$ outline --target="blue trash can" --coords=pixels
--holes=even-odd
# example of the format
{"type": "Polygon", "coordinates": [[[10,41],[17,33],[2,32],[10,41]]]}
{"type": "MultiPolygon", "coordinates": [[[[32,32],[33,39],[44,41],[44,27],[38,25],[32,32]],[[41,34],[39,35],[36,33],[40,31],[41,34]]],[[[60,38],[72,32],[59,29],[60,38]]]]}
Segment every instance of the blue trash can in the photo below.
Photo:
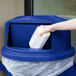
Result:
{"type": "MultiPolygon", "coordinates": [[[[75,51],[75,50],[71,45],[71,32],[70,30],[66,31],[67,30],[61,31],[56,31],[51,34],[53,35],[51,35],[42,49],[35,49],[29,48],[29,44],[28,44],[31,37],[36,28],[41,25],[47,25],[51,24],[49,25],[56,23],[64,21],[66,21],[66,19],[61,18],[57,16],[20,16],[18,17],[17,17],[6,22],[5,25],[5,46],[3,47],[1,52],[2,56],[3,56],[10,59],[22,61],[27,61],[32,62],[30,61],[35,61],[39,62],[43,61],[47,62],[45,61],[51,61],[65,59],[74,55],[75,51]]],[[[12,76],[7,70],[6,73],[7,71],[7,76],[12,76]]],[[[70,71],[69,69],[66,75],[66,71],[65,73],[64,71],[65,75],[66,76],[68,75],[69,76],[68,73],[70,71]]],[[[63,74],[62,74],[58,76],[63,76],[63,74]]],[[[71,70],[75,70],[74,68],[71,70]]],[[[74,67],[73,65],[71,68],[74,67]]]]}

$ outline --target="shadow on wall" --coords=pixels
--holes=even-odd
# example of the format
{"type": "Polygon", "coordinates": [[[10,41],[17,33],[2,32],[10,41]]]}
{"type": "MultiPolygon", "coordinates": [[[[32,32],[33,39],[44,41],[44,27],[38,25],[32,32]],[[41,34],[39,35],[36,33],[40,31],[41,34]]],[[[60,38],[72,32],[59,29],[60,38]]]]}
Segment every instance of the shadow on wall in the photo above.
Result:
{"type": "Polygon", "coordinates": [[[6,73],[2,71],[0,71],[0,76],[6,76],[6,73]]]}

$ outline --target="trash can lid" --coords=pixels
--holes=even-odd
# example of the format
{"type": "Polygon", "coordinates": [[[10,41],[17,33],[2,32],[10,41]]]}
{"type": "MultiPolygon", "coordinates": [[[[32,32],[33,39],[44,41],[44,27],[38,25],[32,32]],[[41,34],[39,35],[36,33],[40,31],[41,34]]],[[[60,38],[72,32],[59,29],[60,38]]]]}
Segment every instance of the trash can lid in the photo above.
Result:
{"type": "MultiPolygon", "coordinates": [[[[74,48],[70,46],[69,49],[65,49],[64,47],[64,49],[57,52],[58,49],[54,49],[56,50],[52,49],[48,50],[49,49],[44,50],[46,49],[37,49],[27,48],[13,47],[8,47],[7,42],[8,38],[6,38],[5,47],[1,49],[3,50],[1,52],[2,56],[3,56],[11,59],[25,61],[45,61],[58,60],[67,58],[73,56],[75,52],[75,49],[74,48]]],[[[41,23],[48,24],[46,23],[50,24],[53,24],[58,22],[65,21],[65,19],[55,16],[21,16],[17,17],[6,22],[6,26],[8,26],[9,28],[10,23],[40,23],[43,24],[41,23]]],[[[8,31],[5,32],[8,33],[8,31]]],[[[55,47],[57,47],[56,45],[55,47]]]]}
{"type": "Polygon", "coordinates": [[[61,53],[57,52],[56,52],[53,50],[37,49],[27,48],[13,47],[3,47],[1,52],[2,56],[3,56],[10,59],[22,61],[51,61],[64,59],[68,57],[69,57],[73,56],[75,52],[73,47],[71,47],[71,49],[66,51],[68,51],[67,53],[65,50],[60,52],[61,53]]]}
{"type": "Polygon", "coordinates": [[[66,20],[57,16],[52,16],[54,15],[51,16],[47,15],[49,16],[43,15],[36,15],[34,16],[19,16],[8,21],[6,22],[13,23],[38,23],[51,24],[56,23],[61,21],[65,21],[66,20]]]}

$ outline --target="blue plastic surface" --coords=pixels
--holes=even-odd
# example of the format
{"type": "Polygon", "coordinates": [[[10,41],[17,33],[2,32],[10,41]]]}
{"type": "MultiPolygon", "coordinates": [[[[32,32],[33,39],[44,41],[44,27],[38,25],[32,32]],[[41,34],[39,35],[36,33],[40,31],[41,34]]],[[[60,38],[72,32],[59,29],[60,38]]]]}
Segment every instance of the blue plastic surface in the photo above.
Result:
{"type": "Polygon", "coordinates": [[[55,60],[64,59],[73,55],[74,55],[74,48],[72,48],[69,50],[66,51],[70,51],[68,52],[65,51],[67,50],[63,50],[63,51],[59,53],[55,52],[53,52],[53,50],[37,49],[25,48],[11,47],[13,48],[10,47],[6,48],[8,47],[4,47],[2,50],[2,52],[1,52],[3,56],[11,59],[23,61],[51,61],[55,60]],[[7,51],[7,52],[6,53],[6,51],[7,51]]]}
{"type": "Polygon", "coordinates": [[[0,64],[0,71],[5,71],[6,73],[6,69],[5,66],[1,63],[0,64]]]}
{"type": "Polygon", "coordinates": [[[48,40],[44,46],[43,49],[33,49],[29,48],[29,44],[28,44],[31,37],[33,33],[37,26],[41,25],[42,24],[47,25],[56,23],[64,21],[66,21],[65,19],[55,16],[20,16],[18,17],[17,17],[6,22],[5,25],[5,47],[1,49],[3,50],[1,52],[2,56],[9,58],[10,59],[11,59],[23,61],[45,61],[58,60],[67,58],[73,56],[75,52],[74,48],[71,45],[71,34],[70,30],[68,31],[64,30],[66,31],[57,31],[53,32],[51,36],[50,36],[48,40]]]}

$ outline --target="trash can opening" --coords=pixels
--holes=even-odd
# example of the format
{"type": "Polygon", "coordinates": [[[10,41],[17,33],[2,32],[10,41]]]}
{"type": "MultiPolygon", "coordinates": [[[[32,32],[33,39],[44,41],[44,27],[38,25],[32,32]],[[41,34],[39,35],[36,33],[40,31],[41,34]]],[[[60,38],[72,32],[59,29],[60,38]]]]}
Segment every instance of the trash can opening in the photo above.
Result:
{"type": "MultiPolygon", "coordinates": [[[[34,33],[35,30],[38,26],[40,26],[41,24],[35,24],[35,23],[11,23],[9,27],[8,44],[9,47],[23,47],[24,48],[25,47],[25,48],[29,48],[29,41],[33,33],[34,33]]],[[[51,35],[47,41],[44,46],[43,49],[51,49],[51,35]]],[[[43,25],[46,25],[46,24],[43,24],[43,25]]],[[[48,24],[47,24],[48,25],[48,24]]]]}

